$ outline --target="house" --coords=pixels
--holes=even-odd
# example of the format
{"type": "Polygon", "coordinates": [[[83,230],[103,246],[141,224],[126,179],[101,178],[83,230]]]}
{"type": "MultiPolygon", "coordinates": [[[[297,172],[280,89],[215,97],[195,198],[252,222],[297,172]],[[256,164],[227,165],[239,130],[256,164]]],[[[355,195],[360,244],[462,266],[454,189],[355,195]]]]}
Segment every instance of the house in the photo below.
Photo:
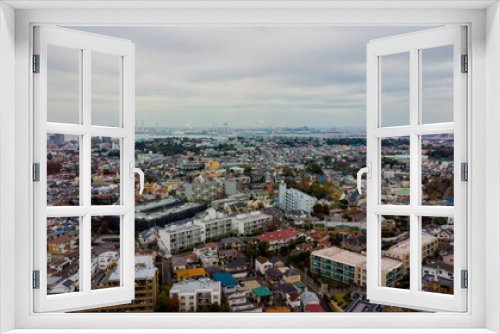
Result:
{"type": "Polygon", "coordinates": [[[281,271],[277,268],[269,268],[265,273],[265,277],[268,284],[278,287],[280,284],[280,280],[281,282],[282,275],[281,271]]]}
{"type": "Polygon", "coordinates": [[[261,286],[252,289],[252,293],[257,302],[258,305],[272,305],[273,301],[273,295],[271,291],[266,287],[265,286],[261,286]]]}
{"type": "Polygon", "coordinates": [[[228,248],[232,248],[238,250],[239,250],[243,249],[246,245],[242,240],[236,237],[229,237],[221,240],[222,243],[226,249],[228,248]]]}
{"type": "Polygon", "coordinates": [[[223,290],[224,294],[228,294],[236,292],[239,286],[238,282],[236,280],[231,274],[227,272],[222,272],[224,273],[216,273],[212,275],[214,280],[220,282],[223,290]]]}
{"type": "Polygon", "coordinates": [[[225,250],[219,250],[218,253],[220,263],[224,266],[227,263],[239,258],[239,254],[237,250],[235,249],[229,249],[225,250]]]}
{"type": "Polygon", "coordinates": [[[273,268],[281,268],[285,266],[285,265],[284,261],[283,261],[276,256],[272,256],[269,260],[270,263],[272,264],[273,268]]]}
{"type": "Polygon", "coordinates": [[[65,235],[62,235],[50,240],[47,240],[48,251],[55,253],[63,254],[68,252],[73,249],[74,249],[75,245],[75,239],[69,236],[65,235]]]}
{"type": "Polygon", "coordinates": [[[308,304],[310,305],[306,305],[304,309],[304,312],[325,312],[325,311],[321,305],[317,304],[308,304]]]}
{"type": "Polygon", "coordinates": [[[156,242],[156,234],[153,229],[147,229],[149,230],[145,230],[139,233],[138,238],[139,243],[143,245],[148,244],[155,242],[156,242]]]}
{"type": "Polygon", "coordinates": [[[320,303],[320,301],[318,297],[315,293],[307,291],[305,292],[303,292],[300,296],[301,301],[302,309],[305,309],[306,306],[311,305],[319,305],[320,303]]]}
{"type": "Polygon", "coordinates": [[[268,269],[273,267],[273,264],[265,257],[260,256],[256,258],[255,263],[255,268],[257,272],[257,273],[264,274],[267,270],[268,269]]]}
{"type": "Polygon", "coordinates": [[[199,257],[203,254],[207,252],[208,252],[208,248],[205,244],[202,244],[195,246],[193,250],[195,254],[199,257]]]}
{"type": "Polygon", "coordinates": [[[171,267],[172,271],[174,274],[178,271],[187,269],[187,263],[186,259],[182,256],[176,256],[171,258],[171,267]]]}
{"type": "Polygon", "coordinates": [[[360,252],[366,249],[367,245],[366,236],[367,235],[361,234],[358,235],[348,236],[342,239],[341,247],[344,249],[351,250],[351,251],[360,252]]]}
{"type": "Polygon", "coordinates": [[[271,232],[266,232],[255,237],[261,241],[267,241],[269,244],[269,250],[277,250],[290,244],[294,241],[298,239],[300,233],[292,228],[289,228],[284,230],[279,230],[271,232]]]}
{"type": "Polygon", "coordinates": [[[294,285],[287,283],[286,283],[279,286],[279,292],[281,299],[285,301],[287,306],[291,308],[294,311],[299,311],[301,306],[300,301],[300,295],[294,285]]]}
{"type": "Polygon", "coordinates": [[[207,252],[209,251],[206,252],[199,255],[199,258],[201,265],[202,268],[206,268],[214,266],[217,266],[219,263],[219,258],[217,254],[217,252],[213,251],[207,252]]]}
{"type": "Polygon", "coordinates": [[[190,269],[180,270],[176,271],[176,275],[177,281],[182,281],[190,279],[196,279],[207,276],[206,271],[202,268],[193,268],[195,269],[190,269]]]}
{"type": "Polygon", "coordinates": [[[240,258],[232,261],[225,264],[225,267],[226,271],[233,274],[233,276],[239,278],[246,277],[248,273],[247,271],[248,267],[245,259],[244,258],[240,258]]]}
{"type": "Polygon", "coordinates": [[[299,272],[295,269],[288,269],[283,275],[283,280],[287,283],[293,284],[295,282],[301,281],[301,276],[299,272]]]}

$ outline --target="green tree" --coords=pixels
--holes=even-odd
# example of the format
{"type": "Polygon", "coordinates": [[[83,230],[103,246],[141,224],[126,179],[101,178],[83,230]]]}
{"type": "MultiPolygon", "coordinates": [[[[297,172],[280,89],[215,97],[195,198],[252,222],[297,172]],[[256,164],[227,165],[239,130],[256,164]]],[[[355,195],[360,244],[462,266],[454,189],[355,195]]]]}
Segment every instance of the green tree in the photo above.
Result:
{"type": "Polygon", "coordinates": [[[220,312],[231,312],[231,309],[229,304],[228,301],[226,301],[221,305],[220,310],[220,312]]]}
{"type": "Polygon", "coordinates": [[[324,173],[322,167],[317,163],[312,163],[307,166],[307,171],[313,174],[323,175],[324,173]]]}
{"type": "Polygon", "coordinates": [[[245,167],[243,173],[245,176],[249,177],[251,176],[252,168],[250,167],[245,167]]]}
{"type": "Polygon", "coordinates": [[[282,171],[282,175],[286,177],[293,177],[294,175],[294,174],[293,170],[289,167],[285,166],[286,167],[283,167],[282,171]]]}

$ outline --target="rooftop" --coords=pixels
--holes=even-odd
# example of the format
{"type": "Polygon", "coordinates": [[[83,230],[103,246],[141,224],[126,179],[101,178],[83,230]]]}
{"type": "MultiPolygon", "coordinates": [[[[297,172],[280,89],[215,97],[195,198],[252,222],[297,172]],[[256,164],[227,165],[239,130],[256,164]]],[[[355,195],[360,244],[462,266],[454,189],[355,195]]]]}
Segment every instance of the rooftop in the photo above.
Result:
{"type": "Polygon", "coordinates": [[[213,292],[220,292],[221,288],[220,282],[217,282],[207,278],[203,278],[195,281],[185,281],[174,283],[170,291],[171,293],[175,292],[186,293],[194,293],[198,290],[210,290],[213,292]]]}
{"type": "Polygon", "coordinates": [[[239,284],[238,283],[230,273],[224,272],[222,273],[217,273],[213,274],[213,277],[215,281],[217,281],[221,282],[222,286],[225,287],[236,286],[239,284]]]}

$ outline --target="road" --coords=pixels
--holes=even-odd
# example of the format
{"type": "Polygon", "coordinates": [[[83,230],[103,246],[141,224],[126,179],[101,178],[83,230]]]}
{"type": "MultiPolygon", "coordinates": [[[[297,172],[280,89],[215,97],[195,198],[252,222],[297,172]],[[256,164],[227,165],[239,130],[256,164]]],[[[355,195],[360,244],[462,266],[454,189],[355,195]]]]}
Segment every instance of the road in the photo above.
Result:
{"type": "Polygon", "coordinates": [[[170,286],[172,285],[172,281],[171,272],[172,274],[171,266],[171,262],[170,260],[165,258],[166,257],[162,257],[162,284],[166,284],[166,285],[170,286]]]}

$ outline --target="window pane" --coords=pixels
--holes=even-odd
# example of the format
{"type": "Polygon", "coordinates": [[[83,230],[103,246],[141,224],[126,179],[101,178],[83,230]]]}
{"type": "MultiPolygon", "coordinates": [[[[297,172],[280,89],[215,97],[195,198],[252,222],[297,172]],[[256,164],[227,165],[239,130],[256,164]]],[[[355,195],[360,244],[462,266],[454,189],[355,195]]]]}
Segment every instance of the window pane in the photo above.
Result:
{"type": "Polygon", "coordinates": [[[79,147],[80,137],[76,135],[54,134],[47,134],[47,206],[75,206],[79,205],[79,193],[80,189],[79,184],[79,147]]]}
{"type": "Polygon", "coordinates": [[[381,216],[380,224],[381,228],[381,273],[380,286],[404,289],[409,289],[410,261],[410,225],[408,216],[381,216]]]}
{"type": "Polygon", "coordinates": [[[409,137],[395,137],[381,139],[381,204],[394,205],[409,205],[410,201],[410,142],[409,137]]]}
{"type": "Polygon", "coordinates": [[[47,218],[47,295],[76,292],[79,292],[79,257],[80,253],[79,248],[79,217],[63,217],[59,218],[47,218]]]}
{"type": "Polygon", "coordinates": [[[422,88],[422,123],[453,122],[453,93],[454,85],[453,80],[454,76],[453,65],[453,45],[421,50],[422,78],[421,82],[422,88]]]}
{"type": "Polygon", "coordinates": [[[422,205],[449,206],[454,206],[454,138],[453,134],[442,134],[440,135],[428,135],[422,136],[422,205]]]}
{"type": "Polygon", "coordinates": [[[107,126],[120,126],[120,94],[121,86],[120,77],[121,57],[118,56],[92,52],[92,112],[91,113],[92,125],[107,126]]]}
{"type": "Polygon", "coordinates": [[[92,289],[99,289],[115,287],[120,287],[119,258],[120,260],[120,230],[121,216],[93,216],[91,220],[92,252],[91,274],[92,276],[92,289]]]}
{"type": "Polygon", "coordinates": [[[453,218],[449,217],[422,217],[422,234],[421,238],[422,242],[422,290],[430,292],[449,294],[453,294],[454,290],[454,239],[453,218]]]}
{"type": "Polygon", "coordinates": [[[380,57],[380,70],[381,90],[380,94],[381,104],[381,126],[385,127],[394,126],[402,126],[410,124],[410,99],[410,79],[409,52],[390,55],[380,57]]]}
{"type": "Polygon", "coordinates": [[[92,137],[91,141],[92,149],[92,167],[91,171],[92,175],[92,205],[111,205],[120,203],[120,139],[108,137],[92,137]]]}
{"type": "Polygon", "coordinates": [[[79,124],[80,120],[80,58],[81,50],[58,46],[48,45],[47,48],[47,121],[50,122],[79,124]]]}

